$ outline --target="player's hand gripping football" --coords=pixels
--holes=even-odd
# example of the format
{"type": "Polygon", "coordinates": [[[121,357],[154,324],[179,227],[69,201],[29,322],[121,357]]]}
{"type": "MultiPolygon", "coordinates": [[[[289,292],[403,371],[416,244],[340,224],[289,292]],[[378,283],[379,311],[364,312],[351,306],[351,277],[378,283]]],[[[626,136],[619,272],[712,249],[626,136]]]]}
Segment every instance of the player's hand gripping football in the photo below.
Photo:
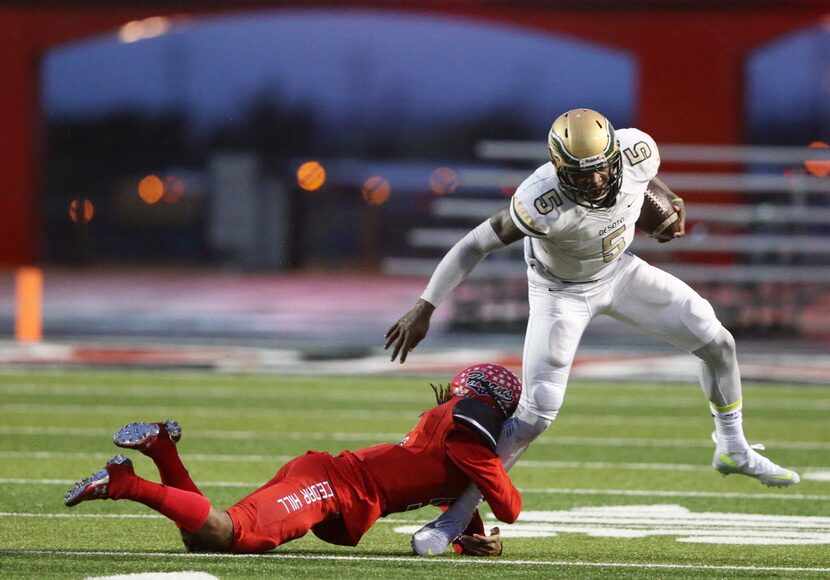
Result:
{"type": "Polygon", "coordinates": [[[676,231],[674,233],[672,238],[664,239],[658,239],[658,243],[665,243],[678,238],[685,236],[685,229],[686,213],[684,200],[680,197],[675,195],[671,200],[672,206],[678,214],[677,227],[676,231]]]}
{"type": "Polygon", "coordinates": [[[477,534],[469,535],[461,535],[458,540],[462,547],[464,555],[481,556],[500,556],[503,552],[503,548],[500,537],[500,531],[498,527],[493,527],[489,536],[477,534]]]}
{"type": "Polygon", "coordinates": [[[419,299],[414,306],[393,325],[385,334],[386,343],[384,348],[388,350],[390,346],[394,345],[390,360],[394,361],[400,354],[400,363],[404,363],[409,352],[414,349],[428,333],[431,316],[435,309],[433,305],[423,299],[419,299]]]}

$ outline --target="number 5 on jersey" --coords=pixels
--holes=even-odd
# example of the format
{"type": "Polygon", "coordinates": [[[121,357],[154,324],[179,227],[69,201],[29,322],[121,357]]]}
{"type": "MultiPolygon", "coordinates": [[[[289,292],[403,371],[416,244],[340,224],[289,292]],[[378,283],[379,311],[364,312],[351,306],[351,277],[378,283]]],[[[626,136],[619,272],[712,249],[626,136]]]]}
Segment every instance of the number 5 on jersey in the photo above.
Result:
{"type": "Polygon", "coordinates": [[[552,189],[537,197],[534,201],[534,206],[540,215],[545,215],[551,212],[556,207],[561,206],[563,202],[556,189],[552,189]]]}
{"type": "Polygon", "coordinates": [[[602,239],[603,257],[605,263],[613,261],[625,248],[626,242],[623,236],[626,229],[626,225],[623,225],[610,233],[602,239]]]}

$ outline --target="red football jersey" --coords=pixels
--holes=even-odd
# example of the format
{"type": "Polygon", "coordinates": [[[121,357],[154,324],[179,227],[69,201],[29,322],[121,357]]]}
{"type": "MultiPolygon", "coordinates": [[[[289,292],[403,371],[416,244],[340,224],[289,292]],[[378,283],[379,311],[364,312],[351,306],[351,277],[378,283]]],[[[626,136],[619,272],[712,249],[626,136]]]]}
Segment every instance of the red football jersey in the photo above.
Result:
{"type": "Polygon", "coordinates": [[[410,431],[400,444],[380,444],[353,452],[345,451],[333,459],[333,479],[341,501],[342,519],[325,521],[313,528],[314,533],[323,540],[338,544],[355,545],[377,518],[390,513],[406,511],[428,505],[447,505],[457,498],[471,482],[476,484],[496,517],[507,524],[515,521],[521,509],[521,496],[510,480],[498,456],[487,446],[482,438],[468,427],[453,420],[453,409],[463,398],[455,397],[449,401],[426,411],[414,429],[410,431]]]}

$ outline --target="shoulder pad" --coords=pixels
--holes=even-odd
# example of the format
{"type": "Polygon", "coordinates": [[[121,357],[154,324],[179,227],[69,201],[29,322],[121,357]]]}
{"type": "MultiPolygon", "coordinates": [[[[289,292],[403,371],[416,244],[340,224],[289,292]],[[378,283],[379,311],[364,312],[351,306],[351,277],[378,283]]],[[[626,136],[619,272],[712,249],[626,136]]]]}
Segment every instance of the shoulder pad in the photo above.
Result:
{"type": "Polygon", "coordinates": [[[509,209],[511,217],[516,226],[527,236],[536,237],[545,237],[550,231],[550,222],[560,213],[559,206],[562,202],[561,197],[557,190],[558,180],[553,165],[549,162],[539,168],[518,187],[511,200],[509,209]]]}
{"type": "Polygon", "coordinates": [[[453,408],[453,417],[454,421],[467,427],[480,436],[490,450],[495,451],[497,441],[499,437],[504,419],[500,413],[480,401],[473,399],[463,399],[453,408]]]}
{"type": "Polygon", "coordinates": [[[658,173],[660,162],[660,156],[656,143],[647,133],[633,128],[617,130],[617,135],[619,140],[623,161],[624,172],[627,176],[629,183],[623,184],[638,191],[645,189],[645,185],[658,173]],[[638,182],[639,185],[633,185],[632,181],[638,182]]]}

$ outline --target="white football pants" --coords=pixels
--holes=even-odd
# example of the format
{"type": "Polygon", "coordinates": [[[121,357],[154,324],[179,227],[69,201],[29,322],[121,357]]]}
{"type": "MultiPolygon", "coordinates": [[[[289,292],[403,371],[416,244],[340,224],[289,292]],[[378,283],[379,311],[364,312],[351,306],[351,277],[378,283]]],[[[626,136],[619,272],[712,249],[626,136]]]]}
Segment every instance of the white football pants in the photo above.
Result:
{"type": "MultiPolygon", "coordinates": [[[[585,328],[595,316],[606,314],[642,331],[676,345],[701,359],[700,385],[708,400],[720,407],[741,400],[741,388],[734,341],[718,320],[710,304],[684,282],[629,253],[624,253],[611,274],[599,281],[591,283],[568,283],[553,281],[538,274],[533,266],[528,269],[529,298],[530,310],[523,354],[523,390],[516,412],[504,424],[498,441],[497,452],[507,470],[511,469],[532,441],[547,429],[561,408],[574,356],[585,328]]],[[[458,531],[465,529],[482,497],[477,488],[472,484],[439,519],[456,521],[458,531]]]]}
{"type": "MultiPolygon", "coordinates": [[[[584,283],[569,283],[554,281],[538,274],[535,267],[528,268],[529,298],[530,309],[523,356],[523,391],[517,414],[535,415],[553,422],[561,408],[573,360],[584,330],[594,317],[605,314],[644,332],[673,344],[689,352],[709,352],[704,347],[715,339],[723,329],[710,304],[684,282],[629,253],[624,253],[612,273],[599,281],[584,283]]],[[[734,358],[734,348],[711,354],[711,360],[734,358]]],[[[701,385],[708,398],[712,394],[701,378],[701,385]]],[[[723,371],[715,367],[710,374],[717,375],[723,371]]],[[[730,367],[727,359],[721,367],[730,367]]]]}

